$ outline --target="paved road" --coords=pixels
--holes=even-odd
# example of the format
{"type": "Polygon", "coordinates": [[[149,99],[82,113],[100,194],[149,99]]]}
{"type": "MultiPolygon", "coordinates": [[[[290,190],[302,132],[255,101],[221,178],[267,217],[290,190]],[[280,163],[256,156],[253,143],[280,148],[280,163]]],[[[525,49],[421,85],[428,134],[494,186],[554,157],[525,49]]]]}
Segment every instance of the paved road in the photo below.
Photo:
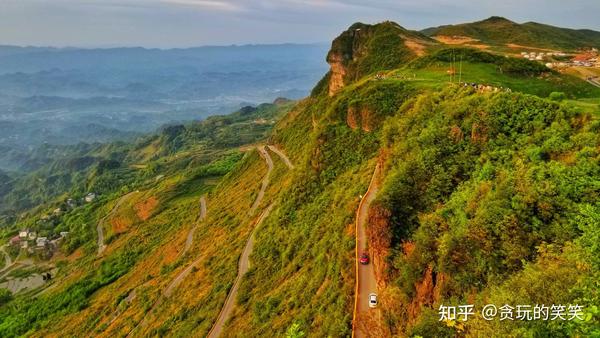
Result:
{"type": "Polygon", "coordinates": [[[222,308],[217,320],[208,335],[208,338],[215,338],[219,337],[226,322],[229,318],[234,307],[241,279],[248,270],[250,266],[249,257],[252,252],[254,243],[255,234],[260,225],[270,212],[274,204],[272,204],[261,214],[248,240],[240,258],[238,266],[238,274],[232,288],[231,289],[222,308]]]}
{"type": "Polygon", "coordinates": [[[273,145],[268,145],[269,149],[279,156],[283,161],[289,169],[294,169],[294,166],[290,160],[285,154],[285,153],[275,146],[273,145]]]}
{"type": "MultiPolygon", "coordinates": [[[[369,314],[375,310],[370,309],[368,303],[368,297],[370,293],[377,293],[377,286],[374,268],[372,262],[367,265],[361,265],[358,258],[362,252],[368,252],[368,242],[367,229],[368,212],[371,202],[374,200],[379,189],[376,178],[379,172],[379,163],[375,169],[372,179],[366,194],[362,197],[356,217],[356,229],[357,233],[356,242],[356,253],[357,289],[354,319],[354,337],[369,337],[369,333],[360,331],[361,324],[357,324],[357,319],[369,314]]],[[[374,313],[376,318],[380,318],[379,313],[374,313]]]]}
{"type": "Polygon", "coordinates": [[[268,185],[270,181],[270,175],[273,169],[274,165],[272,160],[268,152],[264,146],[257,147],[260,154],[265,160],[267,164],[268,168],[267,173],[263,179],[261,188],[249,212],[252,215],[256,210],[263,198],[268,185]]]}
{"type": "Polygon", "coordinates": [[[185,244],[182,254],[185,254],[190,249],[193,242],[193,235],[199,224],[202,221],[206,218],[207,210],[206,199],[205,195],[200,198],[200,207],[201,207],[199,220],[196,223],[188,233],[185,244]]]}
{"type": "Polygon", "coordinates": [[[98,250],[98,255],[102,254],[106,248],[104,241],[104,235],[103,226],[107,219],[113,216],[120,206],[128,197],[137,192],[138,191],[134,191],[127,194],[121,197],[117,202],[110,212],[99,221],[97,225],[98,241],[97,240],[98,250]]]}

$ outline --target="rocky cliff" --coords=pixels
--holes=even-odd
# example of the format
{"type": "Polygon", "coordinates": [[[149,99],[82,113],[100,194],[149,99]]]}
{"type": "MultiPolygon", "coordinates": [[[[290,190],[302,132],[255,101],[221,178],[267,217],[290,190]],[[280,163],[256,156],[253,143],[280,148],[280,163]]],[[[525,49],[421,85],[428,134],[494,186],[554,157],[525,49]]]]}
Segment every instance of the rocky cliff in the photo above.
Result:
{"type": "Polygon", "coordinates": [[[355,23],[334,40],[327,56],[327,61],[331,67],[328,93],[331,97],[347,84],[373,72],[396,68],[408,61],[422,54],[428,46],[435,44],[433,40],[417,32],[407,30],[394,22],[387,21],[379,24],[372,25],[360,23],[355,23]]]}

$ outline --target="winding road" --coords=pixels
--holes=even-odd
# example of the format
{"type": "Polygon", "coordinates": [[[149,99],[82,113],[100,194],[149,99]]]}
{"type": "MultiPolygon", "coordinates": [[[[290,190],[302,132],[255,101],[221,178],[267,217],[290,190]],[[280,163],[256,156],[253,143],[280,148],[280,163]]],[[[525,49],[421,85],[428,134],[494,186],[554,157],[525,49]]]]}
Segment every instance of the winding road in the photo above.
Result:
{"type": "Polygon", "coordinates": [[[133,194],[138,193],[135,191],[127,194],[121,197],[117,202],[110,212],[99,221],[97,225],[98,241],[97,240],[98,250],[98,255],[102,254],[106,248],[104,241],[104,235],[103,226],[107,219],[113,216],[120,206],[125,200],[125,199],[133,194]]]}
{"type": "MultiPolygon", "coordinates": [[[[215,338],[220,336],[227,320],[229,319],[234,308],[240,283],[243,277],[249,269],[250,265],[249,258],[252,252],[255,238],[255,234],[260,225],[272,210],[274,203],[271,203],[263,212],[258,219],[242,253],[239,260],[238,267],[238,273],[233,285],[227,296],[224,304],[215,323],[209,332],[208,338],[215,338]]],[[[251,213],[257,208],[263,197],[270,180],[270,175],[273,169],[273,162],[264,146],[257,148],[267,163],[268,167],[267,173],[263,180],[261,190],[252,206],[251,213]]],[[[269,149],[278,155],[290,169],[295,168],[288,157],[280,150],[274,146],[268,145],[269,149]]]]}
{"type": "Polygon", "coordinates": [[[208,335],[208,338],[216,338],[220,336],[226,322],[229,318],[234,307],[238,291],[242,278],[249,269],[250,265],[249,257],[253,250],[255,234],[260,225],[270,212],[274,204],[271,204],[261,215],[256,223],[239,260],[238,269],[238,274],[235,281],[226,298],[225,303],[222,308],[217,320],[208,335]]]}
{"type": "Polygon", "coordinates": [[[270,175],[274,167],[273,162],[268,152],[264,146],[257,147],[260,154],[265,160],[267,164],[268,168],[267,173],[263,179],[261,188],[249,212],[251,215],[255,212],[263,198],[270,180],[270,175]]]}
{"type": "Polygon", "coordinates": [[[268,145],[268,148],[280,157],[289,169],[294,169],[294,166],[288,157],[278,148],[274,145],[268,145]]]}
{"type": "MultiPolygon", "coordinates": [[[[371,202],[374,200],[379,189],[376,178],[379,173],[380,168],[379,164],[377,164],[367,191],[361,200],[356,216],[356,258],[355,262],[356,268],[355,304],[353,318],[353,337],[369,337],[369,333],[360,331],[362,327],[359,322],[362,318],[369,315],[373,310],[369,308],[369,293],[377,293],[377,285],[375,273],[371,256],[371,261],[366,266],[359,263],[359,255],[364,252],[368,252],[368,241],[367,230],[368,212],[371,202]]],[[[380,318],[380,314],[376,313],[377,318],[380,318]]]]}
{"type": "Polygon", "coordinates": [[[207,210],[206,196],[202,196],[200,199],[200,209],[201,207],[199,220],[190,230],[187,236],[184,248],[182,254],[185,254],[190,249],[193,242],[193,237],[194,233],[201,221],[202,221],[206,218],[207,210]]]}
{"type": "MultiPolygon", "coordinates": [[[[127,336],[131,336],[139,326],[146,327],[148,320],[148,314],[153,313],[156,308],[167,298],[171,296],[173,292],[193,270],[205,257],[200,257],[191,263],[172,280],[163,291],[139,324],[132,329],[127,336]]],[[[200,204],[201,208],[199,218],[196,223],[188,233],[182,254],[183,255],[190,249],[193,242],[193,235],[196,229],[202,221],[206,218],[207,212],[207,207],[206,196],[202,196],[200,199],[200,204]]]]}
{"type": "MultiPolygon", "coordinates": [[[[258,218],[239,260],[238,269],[238,274],[215,323],[209,333],[208,337],[217,337],[220,335],[224,325],[230,316],[235,304],[236,297],[242,277],[248,270],[250,266],[249,257],[253,249],[255,234],[260,225],[270,212],[274,204],[270,204],[262,213],[258,218]]],[[[166,298],[171,296],[173,292],[205,257],[200,257],[189,265],[173,279],[147,313],[152,313],[166,298]]],[[[259,146],[257,149],[266,162],[268,169],[266,174],[262,181],[261,188],[250,209],[250,215],[255,212],[264,197],[267,188],[270,182],[270,176],[274,166],[273,162],[265,146],[259,146]]],[[[189,231],[186,241],[183,253],[187,252],[191,246],[196,225],[189,231]]],[[[293,166],[285,154],[275,147],[268,147],[281,157],[288,167],[293,168],[293,166]]],[[[201,207],[200,221],[206,217],[206,200],[204,196],[200,199],[201,207]]],[[[146,315],[141,322],[130,331],[128,336],[132,336],[138,327],[147,325],[148,316],[146,315]]]]}

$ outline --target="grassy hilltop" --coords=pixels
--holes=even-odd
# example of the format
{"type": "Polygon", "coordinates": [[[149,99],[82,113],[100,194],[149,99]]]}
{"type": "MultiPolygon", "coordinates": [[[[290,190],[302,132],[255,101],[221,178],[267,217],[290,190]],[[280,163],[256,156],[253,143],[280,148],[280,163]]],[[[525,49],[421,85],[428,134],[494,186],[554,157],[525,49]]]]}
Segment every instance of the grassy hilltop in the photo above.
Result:
{"type": "Polygon", "coordinates": [[[600,47],[600,32],[583,29],[571,29],[552,26],[534,22],[528,22],[519,24],[502,17],[493,16],[485,20],[469,23],[450,25],[428,28],[421,32],[428,36],[458,36],[467,37],[478,40],[479,42],[491,45],[506,45],[508,44],[562,50],[560,49],[573,50],[580,48],[600,47]]]}

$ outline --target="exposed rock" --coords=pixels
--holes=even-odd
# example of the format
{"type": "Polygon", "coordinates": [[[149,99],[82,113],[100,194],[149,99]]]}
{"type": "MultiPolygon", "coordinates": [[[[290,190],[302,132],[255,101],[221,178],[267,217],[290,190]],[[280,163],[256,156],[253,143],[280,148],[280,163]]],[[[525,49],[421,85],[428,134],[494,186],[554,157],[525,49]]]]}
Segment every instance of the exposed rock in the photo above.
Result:
{"type": "Polygon", "coordinates": [[[370,254],[376,277],[378,286],[382,288],[387,284],[387,275],[388,265],[387,260],[390,254],[392,238],[390,224],[391,211],[385,208],[376,202],[374,202],[369,210],[368,217],[368,226],[367,231],[369,243],[370,254]]]}
{"type": "Polygon", "coordinates": [[[382,23],[371,25],[356,23],[334,40],[327,56],[327,61],[331,67],[328,88],[328,96],[333,96],[349,83],[377,71],[395,68],[423,53],[427,45],[435,44],[436,42],[418,32],[410,31],[393,22],[387,21],[382,23]]]}
{"type": "Polygon", "coordinates": [[[375,123],[373,120],[373,115],[370,109],[363,107],[359,107],[353,106],[348,108],[346,120],[349,127],[353,129],[361,129],[364,131],[373,131],[375,123]]]}

